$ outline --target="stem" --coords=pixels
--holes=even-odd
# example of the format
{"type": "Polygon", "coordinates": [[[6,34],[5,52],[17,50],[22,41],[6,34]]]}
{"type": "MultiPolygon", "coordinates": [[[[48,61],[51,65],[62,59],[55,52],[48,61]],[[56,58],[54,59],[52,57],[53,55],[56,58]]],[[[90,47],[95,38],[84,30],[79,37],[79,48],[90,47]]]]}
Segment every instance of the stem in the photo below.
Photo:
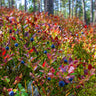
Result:
{"type": "Polygon", "coordinates": [[[31,83],[32,91],[32,96],[33,96],[33,85],[31,83]]]}

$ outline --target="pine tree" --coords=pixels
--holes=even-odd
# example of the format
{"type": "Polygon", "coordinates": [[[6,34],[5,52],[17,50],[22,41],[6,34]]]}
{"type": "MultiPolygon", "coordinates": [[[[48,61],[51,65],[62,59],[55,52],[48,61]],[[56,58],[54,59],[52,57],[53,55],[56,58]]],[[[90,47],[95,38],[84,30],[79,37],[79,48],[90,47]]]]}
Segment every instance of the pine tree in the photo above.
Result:
{"type": "Polygon", "coordinates": [[[69,18],[71,15],[71,0],[69,0],[69,18]]]}
{"type": "Polygon", "coordinates": [[[11,0],[11,7],[13,7],[14,1],[15,0],[11,0]]]}
{"type": "Polygon", "coordinates": [[[94,22],[96,25],[96,0],[95,1],[95,22],[94,22]]]}
{"type": "Polygon", "coordinates": [[[27,1],[25,0],[25,11],[27,11],[27,1]]]}
{"type": "Polygon", "coordinates": [[[0,5],[2,8],[2,0],[0,0],[0,5]]]}
{"type": "Polygon", "coordinates": [[[85,5],[85,0],[82,0],[82,4],[83,12],[83,21],[87,22],[86,21],[86,16],[85,5]]]}
{"type": "Polygon", "coordinates": [[[36,1],[34,0],[33,1],[34,9],[34,13],[36,10],[36,4],[35,6],[36,1]]]}
{"type": "Polygon", "coordinates": [[[91,6],[90,17],[90,22],[93,22],[93,0],[91,0],[91,4],[90,8],[91,6]]]}
{"type": "Polygon", "coordinates": [[[8,0],[8,3],[10,9],[10,0],[8,0]]]}
{"type": "Polygon", "coordinates": [[[76,5],[75,9],[76,7],[75,11],[75,15],[77,18],[77,14],[78,4],[78,0],[76,0],[76,5]]]}
{"type": "Polygon", "coordinates": [[[45,12],[48,12],[48,16],[49,15],[54,13],[53,6],[53,0],[44,0],[44,4],[45,12]]]}
{"type": "Polygon", "coordinates": [[[72,0],[72,18],[74,15],[74,0],[72,0]]]}

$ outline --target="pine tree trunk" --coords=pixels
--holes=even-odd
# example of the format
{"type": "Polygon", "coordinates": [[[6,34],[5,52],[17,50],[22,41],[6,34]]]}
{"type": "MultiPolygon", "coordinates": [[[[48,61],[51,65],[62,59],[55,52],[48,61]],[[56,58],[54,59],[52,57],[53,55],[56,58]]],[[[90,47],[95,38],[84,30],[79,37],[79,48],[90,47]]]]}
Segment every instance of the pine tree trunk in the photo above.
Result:
{"type": "Polygon", "coordinates": [[[54,13],[53,6],[53,0],[44,0],[44,4],[45,12],[48,12],[48,16],[49,15],[54,13]]]}
{"type": "Polygon", "coordinates": [[[69,0],[69,17],[71,17],[71,1],[69,0]]]}
{"type": "Polygon", "coordinates": [[[72,19],[74,15],[74,0],[72,0],[72,19]]]}
{"type": "Polygon", "coordinates": [[[81,7],[80,5],[79,12],[79,20],[81,16],[81,11],[80,13],[81,9],[81,7]]]}
{"type": "Polygon", "coordinates": [[[90,21],[92,24],[93,20],[93,0],[91,0],[91,4],[90,8],[91,6],[90,17],[90,21]]]}
{"type": "Polygon", "coordinates": [[[76,6],[75,15],[77,18],[77,14],[78,4],[78,0],[76,0],[76,6]]]}
{"type": "Polygon", "coordinates": [[[38,0],[38,10],[40,13],[40,0],[38,0]]]}
{"type": "Polygon", "coordinates": [[[2,0],[0,0],[0,5],[2,8],[2,0]]]}
{"type": "Polygon", "coordinates": [[[42,13],[42,0],[40,0],[40,10],[42,13]]]}
{"type": "Polygon", "coordinates": [[[85,0],[82,0],[82,4],[83,10],[83,22],[86,22],[86,16],[85,5],[85,0]]]}
{"type": "Polygon", "coordinates": [[[47,0],[44,0],[44,11],[47,12],[47,0]]]}
{"type": "Polygon", "coordinates": [[[27,11],[27,4],[26,0],[25,1],[25,11],[27,11]]]}
{"type": "Polygon", "coordinates": [[[94,23],[96,24],[96,0],[95,1],[95,19],[94,23]]]}
{"type": "Polygon", "coordinates": [[[8,0],[8,3],[10,9],[10,0],[8,0]]]}
{"type": "Polygon", "coordinates": [[[36,11],[35,0],[33,0],[34,8],[34,13],[36,11]]]}
{"type": "Polygon", "coordinates": [[[82,9],[82,1],[77,2],[79,3],[79,19],[81,19],[82,9]]]}
{"type": "Polygon", "coordinates": [[[15,0],[11,0],[11,9],[13,7],[14,1],[15,0]]]}

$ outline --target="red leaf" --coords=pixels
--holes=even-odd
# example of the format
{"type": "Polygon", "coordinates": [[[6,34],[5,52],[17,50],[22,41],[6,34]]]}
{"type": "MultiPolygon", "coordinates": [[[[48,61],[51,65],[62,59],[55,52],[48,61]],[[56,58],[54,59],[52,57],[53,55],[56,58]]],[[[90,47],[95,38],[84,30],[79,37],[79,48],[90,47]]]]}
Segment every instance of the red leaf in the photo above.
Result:
{"type": "Polygon", "coordinates": [[[53,74],[55,71],[54,67],[51,71],[52,71],[53,74]]]}
{"type": "Polygon", "coordinates": [[[82,85],[77,85],[76,87],[78,90],[81,86],[82,85]]]}
{"type": "Polygon", "coordinates": [[[2,54],[4,56],[6,54],[6,50],[4,50],[2,54]]]}
{"type": "Polygon", "coordinates": [[[87,25],[85,25],[84,28],[87,28],[87,25]]]}
{"type": "Polygon", "coordinates": [[[57,23],[54,24],[57,26],[57,23]]]}
{"type": "Polygon", "coordinates": [[[58,37],[56,35],[55,40],[58,40],[58,37]]]}
{"type": "Polygon", "coordinates": [[[15,37],[11,37],[13,41],[14,40],[15,42],[16,38],[15,37]]]}
{"type": "Polygon", "coordinates": [[[6,90],[9,92],[13,90],[14,89],[10,88],[6,90]]]}
{"type": "Polygon", "coordinates": [[[51,54],[49,53],[47,53],[47,56],[50,60],[51,58],[51,54]]]}
{"type": "Polygon", "coordinates": [[[32,49],[27,53],[32,53],[33,51],[33,49],[32,49]]]}
{"type": "Polygon", "coordinates": [[[18,77],[17,75],[13,84],[16,84],[20,82],[22,78],[22,72],[18,77]]]}
{"type": "Polygon", "coordinates": [[[46,61],[43,61],[45,62],[41,65],[44,67],[45,67],[46,61]]]}
{"type": "Polygon", "coordinates": [[[15,80],[20,81],[22,79],[18,77],[20,76],[16,76],[15,80]]]}
{"type": "Polygon", "coordinates": [[[36,29],[37,28],[41,27],[39,25],[35,25],[36,29]]]}
{"type": "Polygon", "coordinates": [[[35,23],[37,20],[37,18],[35,16],[34,19],[35,23]]]}
{"type": "Polygon", "coordinates": [[[35,24],[33,23],[30,24],[33,26],[35,26],[35,24]]]}
{"type": "Polygon", "coordinates": [[[90,70],[92,69],[92,65],[90,63],[88,66],[89,71],[90,70]]]}

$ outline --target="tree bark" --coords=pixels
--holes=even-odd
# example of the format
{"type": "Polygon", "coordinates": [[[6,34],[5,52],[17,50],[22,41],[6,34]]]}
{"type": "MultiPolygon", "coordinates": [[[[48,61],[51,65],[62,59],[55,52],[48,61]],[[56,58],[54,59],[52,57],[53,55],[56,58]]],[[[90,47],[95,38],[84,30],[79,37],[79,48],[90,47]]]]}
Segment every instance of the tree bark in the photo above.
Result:
{"type": "Polygon", "coordinates": [[[0,5],[2,8],[2,0],[0,0],[0,5]]]}
{"type": "Polygon", "coordinates": [[[76,6],[75,15],[77,18],[77,14],[78,4],[78,0],[76,0],[76,6]]]}
{"type": "Polygon", "coordinates": [[[10,0],[8,0],[8,3],[10,9],[10,0]]]}
{"type": "Polygon", "coordinates": [[[14,0],[11,0],[11,8],[13,8],[14,0]]]}
{"type": "Polygon", "coordinates": [[[47,0],[44,0],[44,10],[46,13],[47,9],[46,11],[47,7],[47,0]]]}
{"type": "Polygon", "coordinates": [[[25,1],[25,11],[27,11],[27,4],[26,0],[25,1]]]}
{"type": "Polygon", "coordinates": [[[93,0],[91,0],[91,4],[90,8],[91,6],[90,17],[90,21],[92,24],[93,20],[93,0]]]}
{"type": "Polygon", "coordinates": [[[71,1],[69,0],[69,17],[71,17],[71,1]]]}
{"type": "Polygon", "coordinates": [[[74,15],[74,0],[72,0],[72,19],[74,15]]]}
{"type": "Polygon", "coordinates": [[[42,13],[42,0],[40,0],[40,9],[42,13]]]}
{"type": "Polygon", "coordinates": [[[82,4],[83,10],[83,21],[87,22],[86,21],[86,16],[85,5],[85,0],[82,0],[82,4]]]}
{"type": "Polygon", "coordinates": [[[35,0],[33,0],[34,8],[34,13],[36,11],[35,0]]]}
{"type": "Polygon", "coordinates": [[[54,13],[53,6],[53,0],[44,0],[44,4],[45,12],[48,12],[48,16],[49,15],[54,13]]]}
{"type": "Polygon", "coordinates": [[[94,23],[96,24],[96,0],[95,1],[95,19],[94,23]]]}
{"type": "Polygon", "coordinates": [[[40,13],[40,0],[38,0],[38,10],[40,13]]]}

